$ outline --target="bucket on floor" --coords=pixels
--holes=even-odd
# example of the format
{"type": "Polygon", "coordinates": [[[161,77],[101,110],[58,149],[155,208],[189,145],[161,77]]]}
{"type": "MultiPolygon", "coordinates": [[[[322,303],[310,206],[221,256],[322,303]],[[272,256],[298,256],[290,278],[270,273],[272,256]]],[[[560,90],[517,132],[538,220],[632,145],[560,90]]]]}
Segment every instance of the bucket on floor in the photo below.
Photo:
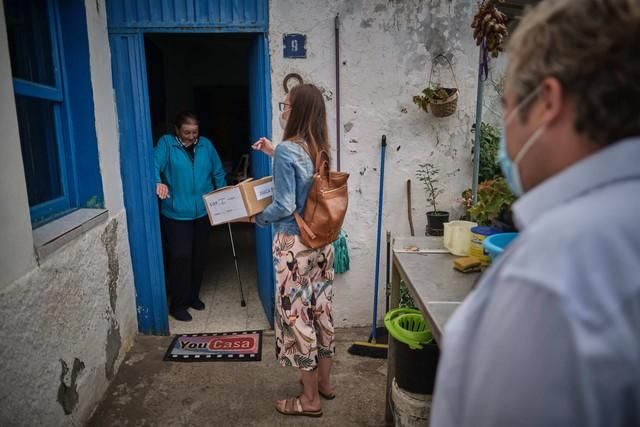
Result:
{"type": "Polygon", "coordinates": [[[394,424],[397,427],[402,427],[425,426],[430,424],[431,401],[432,397],[430,395],[410,393],[399,387],[395,379],[392,381],[391,400],[391,405],[393,410],[394,424]]]}
{"type": "Polygon", "coordinates": [[[435,379],[439,356],[439,349],[423,316],[418,310],[400,308],[389,311],[385,317],[384,322],[395,349],[395,379],[401,388],[411,393],[432,394],[435,383],[435,379]]]}

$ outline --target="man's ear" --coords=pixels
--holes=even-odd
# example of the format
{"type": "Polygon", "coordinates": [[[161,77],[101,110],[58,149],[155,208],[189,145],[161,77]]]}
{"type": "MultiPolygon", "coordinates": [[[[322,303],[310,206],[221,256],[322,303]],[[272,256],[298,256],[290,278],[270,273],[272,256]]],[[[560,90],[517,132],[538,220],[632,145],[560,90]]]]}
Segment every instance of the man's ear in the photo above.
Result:
{"type": "Polygon", "coordinates": [[[565,92],[561,82],[556,77],[546,77],[541,84],[542,88],[540,96],[542,109],[540,119],[545,126],[549,126],[559,119],[563,112],[567,100],[565,92]]]}

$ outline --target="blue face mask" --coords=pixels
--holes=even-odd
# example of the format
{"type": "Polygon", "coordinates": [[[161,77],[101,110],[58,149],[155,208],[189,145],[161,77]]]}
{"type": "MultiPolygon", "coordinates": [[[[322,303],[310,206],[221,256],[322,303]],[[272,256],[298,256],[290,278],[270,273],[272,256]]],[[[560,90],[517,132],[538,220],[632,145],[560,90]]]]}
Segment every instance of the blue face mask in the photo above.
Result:
{"type": "Polygon", "coordinates": [[[499,162],[502,173],[510,190],[518,197],[524,193],[520,178],[518,166],[511,161],[508,156],[506,147],[505,130],[503,126],[501,133],[498,157],[499,162]]]}
{"type": "Polygon", "coordinates": [[[525,103],[529,101],[531,97],[537,95],[538,89],[529,95],[510,113],[509,117],[505,118],[501,134],[498,157],[499,163],[504,177],[510,190],[518,197],[522,196],[524,192],[518,165],[534,144],[546,130],[545,126],[538,128],[524,144],[513,160],[510,159],[507,152],[506,127],[516,115],[520,107],[525,103]]]}

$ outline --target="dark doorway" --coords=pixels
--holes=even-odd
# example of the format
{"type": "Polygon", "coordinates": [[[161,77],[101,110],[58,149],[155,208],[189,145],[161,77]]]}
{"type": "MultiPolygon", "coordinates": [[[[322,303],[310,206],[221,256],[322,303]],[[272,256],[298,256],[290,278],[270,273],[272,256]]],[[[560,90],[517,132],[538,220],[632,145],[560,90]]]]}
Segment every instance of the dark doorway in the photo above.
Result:
{"type": "Polygon", "coordinates": [[[200,133],[212,141],[228,172],[235,171],[243,154],[248,154],[250,149],[249,126],[249,53],[252,39],[247,35],[202,35],[150,34],[145,36],[145,48],[149,89],[150,113],[154,144],[164,134],[172,132],[173,119],[180,110],[192,110],[200,119],[200,133]]]}
{"type": "MultiPolygon", "coordinates": [[[[245,35],[175,34],[148,34],[144,36],[149,96],[149,108],[154,145],[162,135],[173,132],[173,120],[178,111],[191,110],[200,118],[200,134],[211,140],[227,171],[227,182],[232,183],[234,175],[244,172],[242,157],[246,159],[251,149],[249,92],[251,36],[245,35]]],[[[240,307],[240,296],[227,225],[214,227],[211,231],[208,259],[200,296],[207,306],[205,312],[190,311],[194,320],[188,323],[177,322],[170,318],[171,333],[193,333],[268,327],[258,295],[256,256],[256,238],[254,226],[233,224],[233,233],[247,305],[246,309],[240,307]]],[[[251,177],[251,168],[247,168],[247,176],[251,177]]],[[[165,246],[165,256],[170,249],[165,246]]]]}

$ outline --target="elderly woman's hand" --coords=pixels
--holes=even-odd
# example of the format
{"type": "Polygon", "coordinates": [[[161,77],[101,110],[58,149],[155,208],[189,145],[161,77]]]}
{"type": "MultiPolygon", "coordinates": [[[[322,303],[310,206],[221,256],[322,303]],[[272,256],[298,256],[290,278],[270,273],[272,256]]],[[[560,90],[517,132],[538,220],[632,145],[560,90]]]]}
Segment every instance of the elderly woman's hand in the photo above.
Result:
{"type": "Polygon", "coordinates": [[[159,198],[163,200],[169,197],[169,190],[167,185],[162,183],[157,183],[156,188],[156,193],[159,198]]]}
{"type": "Polygon", "coordinates": [[[274,151],[275,145],[268,139],[264,137],[262,137],[256,142],[252,145],[253,149],[261,151],[269,156],[272,156],[274,151]]]}

